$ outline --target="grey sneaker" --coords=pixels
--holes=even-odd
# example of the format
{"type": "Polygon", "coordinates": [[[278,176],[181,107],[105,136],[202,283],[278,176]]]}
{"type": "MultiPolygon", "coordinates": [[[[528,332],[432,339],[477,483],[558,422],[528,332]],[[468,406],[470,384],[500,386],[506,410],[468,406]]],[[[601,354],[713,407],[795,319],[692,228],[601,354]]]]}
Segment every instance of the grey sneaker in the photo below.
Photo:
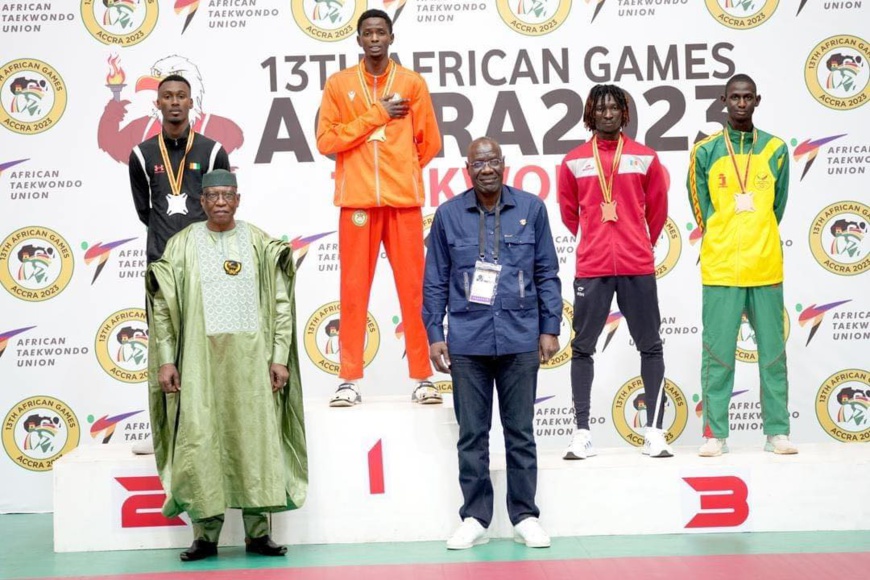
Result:
{"type": "Polygon", "coordinates": [[[329,403],[329,407],[352,407],[362,402],[361,395],[358,387],[355,382],[343,382],[338,387],[335,393],[329,403]]]}
{"type": "Polygon", "coordinates": [[[412,394],[411,398],[413,402],[425,405],[434,404],[440,404],[443,402],[442,395],[431,381],[425,380],[418,382],[412,394]]]}

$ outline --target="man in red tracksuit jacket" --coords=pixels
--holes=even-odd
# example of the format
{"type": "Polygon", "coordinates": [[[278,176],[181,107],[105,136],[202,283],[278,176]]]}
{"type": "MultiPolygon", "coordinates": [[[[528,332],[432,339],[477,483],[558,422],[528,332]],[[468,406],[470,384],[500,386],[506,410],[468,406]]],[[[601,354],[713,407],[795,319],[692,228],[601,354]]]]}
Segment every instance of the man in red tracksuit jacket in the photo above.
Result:
{"type": "Polygon", "coordinates": [[[654,151],[624,135],[621,130],[629,123],[629,109],[626,94],[616,85],[595,85],[587,98],[583,119],[585,126],[594,133],[592,140],[570,151],[561,164],[558,189],[562,221],[575,236],[579,236],[576,266],[571,373],[576,428],[564,459],[583,459],[595,455],[588,424],[596,342],[606,322],[614,293],[641,357],[641,375],[644,386],[647,415],[643,453],[653,457],[669,457],[673,453],[662,432],[664,397],[661,393],[664,376],[664,367],[653,250],[667,218],[667,183],[665,171],[654,151]]]}

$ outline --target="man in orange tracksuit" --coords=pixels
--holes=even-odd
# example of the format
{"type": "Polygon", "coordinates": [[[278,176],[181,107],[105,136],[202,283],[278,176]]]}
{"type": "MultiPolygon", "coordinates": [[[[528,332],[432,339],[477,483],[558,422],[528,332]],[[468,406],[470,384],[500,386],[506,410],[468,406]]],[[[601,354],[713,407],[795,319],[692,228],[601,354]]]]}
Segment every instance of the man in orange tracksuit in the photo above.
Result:
{"type": "Polygon", "coordinates": [[[365,328],[370,290],[382,240],[393,270],[405,329],[406,348],[411,376],[415,383],[412,400],[421,403],[441,403],[441,396],[429,379],[432,373],[428,355],[428,341],[422,318],[422,286],[424,267],[422,207],[424,199],[422,169],[441,149],[441,139],[427,85],[420,75],[399,65],[389,58],[389,48],[394,39],[390,17],[381,10],[368,10],[359,17],[357,40],[365,55],[359,65],[340,71],[329,78],[324,89],[317,129],[317,147],[322,154],[337,154],[334,203],[341,208],[339,230],[339,251],[341,274],[340,363],[340,384],[329,406],[352,406],[362,401],[357,383],[363,376],[365,328]]]}

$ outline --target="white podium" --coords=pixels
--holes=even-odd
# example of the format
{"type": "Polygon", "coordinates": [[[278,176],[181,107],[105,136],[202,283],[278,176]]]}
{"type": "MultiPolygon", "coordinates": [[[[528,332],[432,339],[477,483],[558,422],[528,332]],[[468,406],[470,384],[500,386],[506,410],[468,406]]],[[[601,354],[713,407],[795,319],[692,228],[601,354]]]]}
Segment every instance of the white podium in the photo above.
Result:
{"type": "MultiPolygon", "coordinates": [[[[634,448],[599,449],[599,456],[583,461],[565,461],[552,451],[539,452],[538,502],[543,525],[554,536],[692,533],[710,531],[789,531],[866,529],[870,520],[870,506],[861,495],[870,481],[870,445],[833,443],[801,446],[798,456],[778,456],[762,452],[760,446],[738,448],[719,458],[699,458],[694,447],[678,447],[674,458],[650,459],[634,448]]],[[[323,400],[306,401],[310,480],[308,500],[302,509],[273,516],[273,537],[281,543],[296,544],[445,540],[459,522],[458,511],[461,504],[455,445],[458,431],[452,408],[415,405],[403,398],[370,399],[354,409],[329,409],[323,400]]],[[[189,524],[183,517],[168,521],[159,514],[163,494],[151,456],[134,456],[128,445],[81,445],[54,465],[54,550],[61,552],[187,547],[192,540],[189,524]]],[[[493,454],[491,465],[495,494],[495,516],[489,531],[492,538],[512,535],[505,507],[506,478],[503,454],[493,454]]],[[[221,543],[235,546],[243,542],[240,514],[229,513],[221,543]]],[[[493,449],[502,449],[501,431],[493,429],[493,449]]]]}

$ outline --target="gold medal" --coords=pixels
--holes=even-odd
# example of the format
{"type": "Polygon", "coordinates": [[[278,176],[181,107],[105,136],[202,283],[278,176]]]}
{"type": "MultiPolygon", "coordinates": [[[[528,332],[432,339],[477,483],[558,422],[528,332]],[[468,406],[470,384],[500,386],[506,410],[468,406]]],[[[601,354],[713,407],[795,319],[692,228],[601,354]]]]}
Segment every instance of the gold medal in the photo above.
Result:
{"type": "Polygon", "coordinates": [[[612,222],[617,222],[618,218],[616,208],[616,201],[612,199],[613,189],[613,182],[615,175],[618,171],[624,144],[624,140],[622,134],[620,133],[616,150],[613,160],[610,176],[605,178],[603,165],[602,165],[598,148],[597,135],[593,137],[592,144],[593,151],[599,183],[604,201],[600,204],[602,212],[601,223],[612,222]]]}
{"type": "Polygon", "coordinates": [[[237,261],[231,260],[226,260],[223,265],[224,269],[227,274],[231,276],[235,276],[239,274],[242,268],[242,263],[237,261]]]}
{"type": "Polygon", "coordinates": [[[380,126],[373,132],[370,135],[367,139],[367,142],[373,142],[377,141],[382,142],[386,142],[386,126],[380,126]]]}
{"type": "MultiPolygon", "coordinates": [[[[364,61],[360,61],[357,72],[359,81],[366,104],[368,108],[372,107],[377,96],[374,92],[370,94],[365,80],[364,71],[364,61]]],[[[397,67],[396,63],[390,60],[385,88],[382,94],[386,96],[390,94],[397,67]]],[[[374,130],[365,141],[370,142],[386,142],[386,124],[374,130]]]]}

